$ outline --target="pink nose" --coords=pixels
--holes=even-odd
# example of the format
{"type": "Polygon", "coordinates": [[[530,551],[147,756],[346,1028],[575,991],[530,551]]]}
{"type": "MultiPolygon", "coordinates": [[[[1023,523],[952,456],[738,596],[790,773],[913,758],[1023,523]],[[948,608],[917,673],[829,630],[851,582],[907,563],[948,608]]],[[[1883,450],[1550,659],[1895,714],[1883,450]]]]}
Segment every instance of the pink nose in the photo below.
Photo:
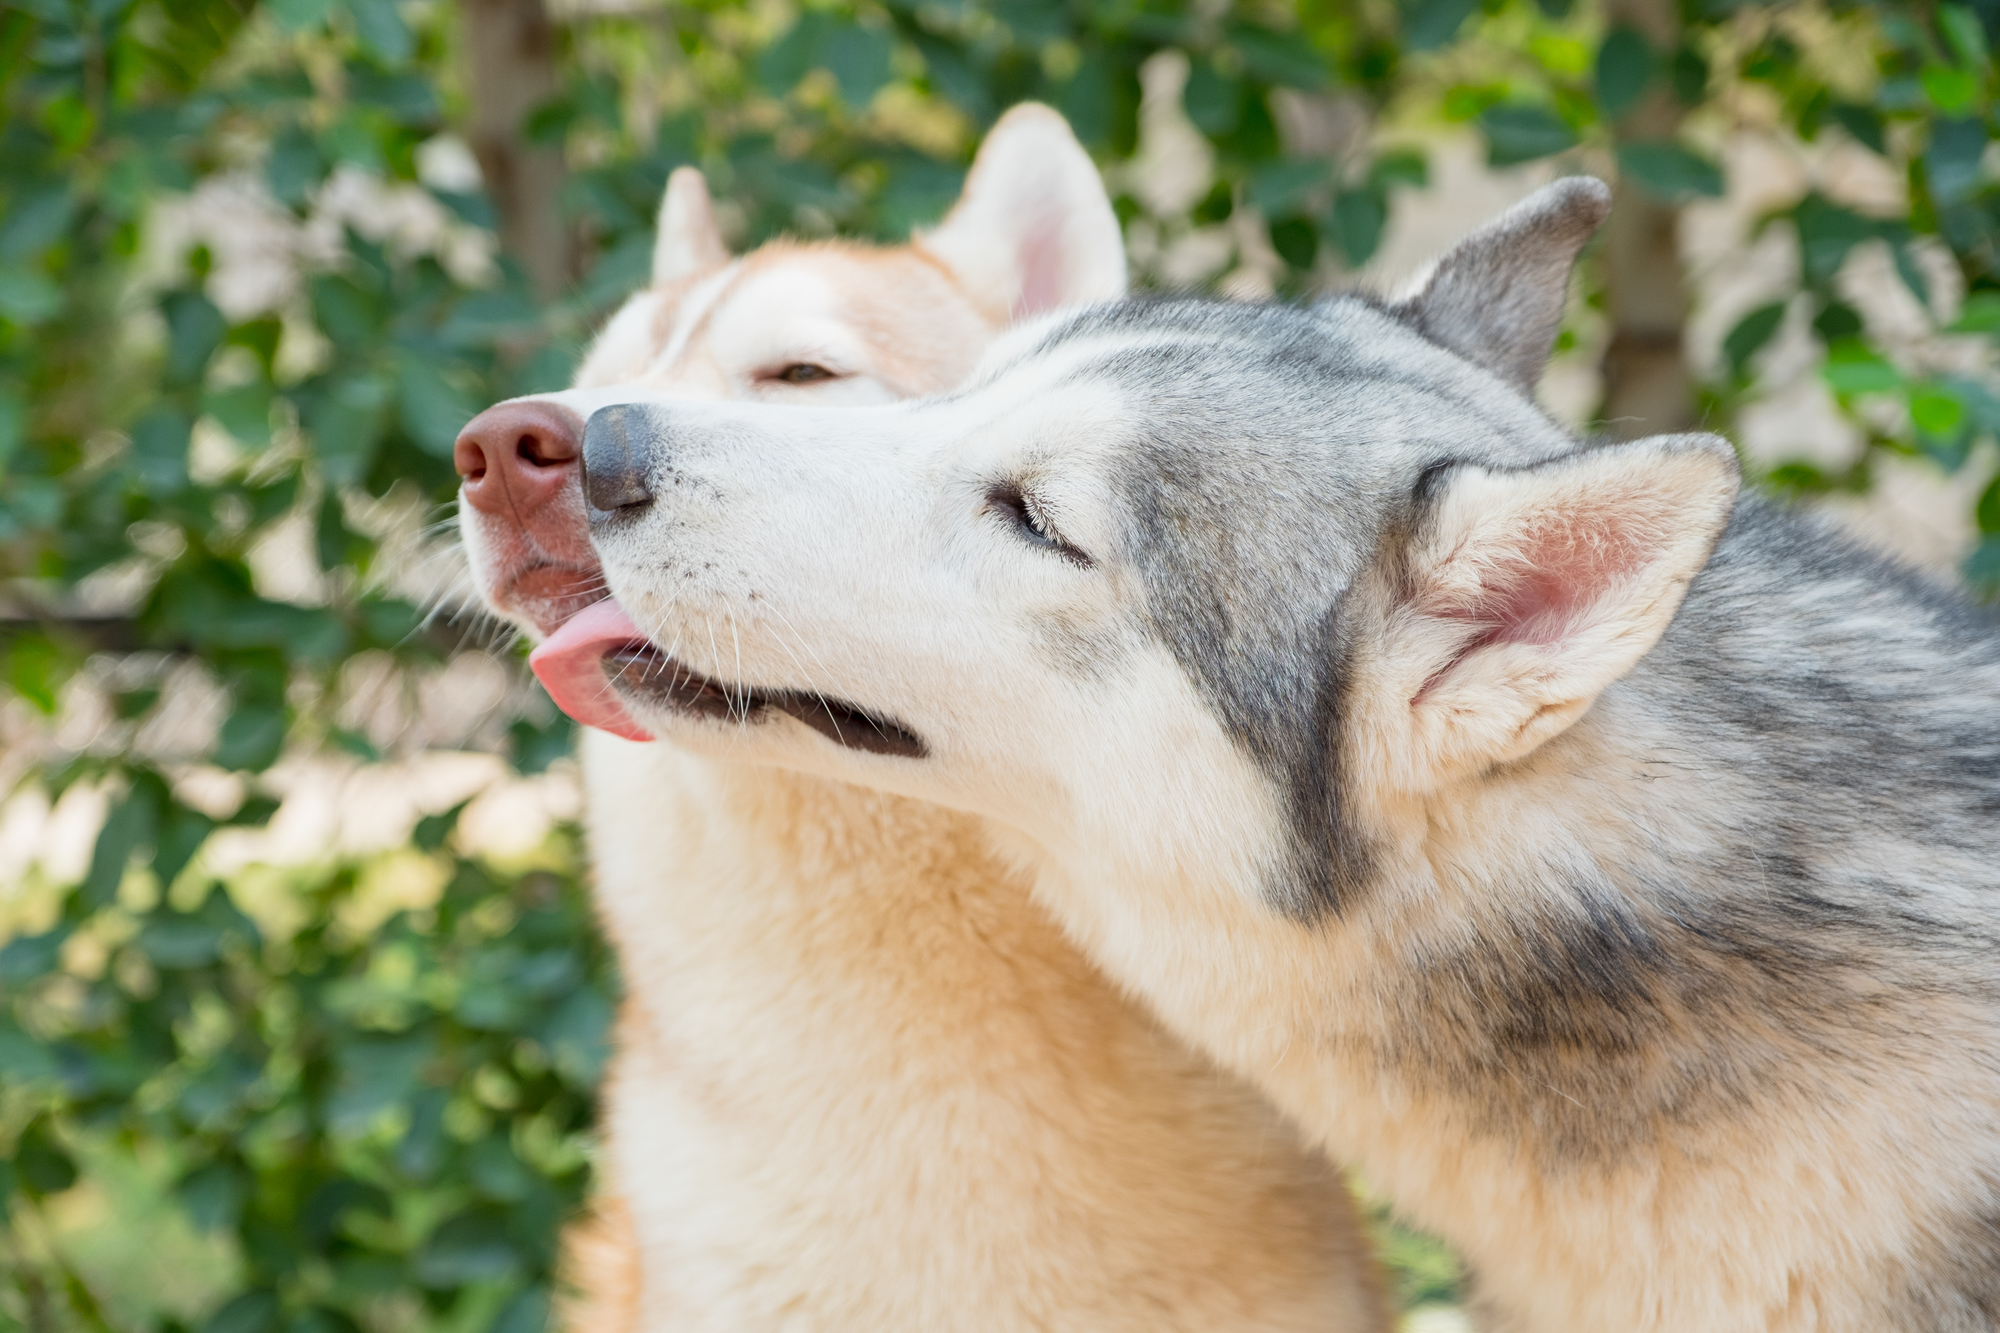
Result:
{"type": "Polygon", "coordinates": [[[454,445],[454,465],[463,479],[462,492],[465,502],[480,512],[497,516],[511,515],[524,525],[577,482],[583,427],[581,419],[567,407],[545,401],[528,400],[501,404],[482,412],[464,427],[454,445]]]}

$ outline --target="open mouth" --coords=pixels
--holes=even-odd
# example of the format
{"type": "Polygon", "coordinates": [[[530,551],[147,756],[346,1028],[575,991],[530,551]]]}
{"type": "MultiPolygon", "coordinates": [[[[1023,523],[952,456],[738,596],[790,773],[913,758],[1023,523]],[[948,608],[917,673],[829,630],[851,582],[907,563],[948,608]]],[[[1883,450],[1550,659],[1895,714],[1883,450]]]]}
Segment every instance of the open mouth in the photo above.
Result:
{"type": "Polygon", "coordinates": [[[565,623],[530,655],[530,664],[560,708],[579,722],[635,740],[653,739],[623,706],[626,700],[685,715],[748,724],[774,712],[791,715],[839,745],[871,753],[917,758],[928,754],[922,739],[894,722],[847,703],[806,691],[749,688],[720,682],[692,670],[649,642],[614,600],[605,599],[587,607],[565,623]]]}

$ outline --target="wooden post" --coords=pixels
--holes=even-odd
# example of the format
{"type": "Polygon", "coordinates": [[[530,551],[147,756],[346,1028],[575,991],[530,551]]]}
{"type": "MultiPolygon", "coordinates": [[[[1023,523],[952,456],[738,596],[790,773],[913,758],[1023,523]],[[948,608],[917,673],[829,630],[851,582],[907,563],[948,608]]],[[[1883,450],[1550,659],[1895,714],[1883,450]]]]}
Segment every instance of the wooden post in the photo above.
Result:
{"type": "Polygon", "coordinates": [[[555,35],[542,0],[458,0],[463,26],[464,61],[471,112],[466,138],[480,166],[488,195],[498,213],[502,247],[521,265],[537,294],[545,300],[559,295],[574,277],[574,239],[559,210],[565,170],[560,146],[530,146],[523,135],[527,114],[559,91],[555,63],[555,35]]]}
{"type": "MultiPolygon", "coordinates": [[[[1677,244],[1678,209],[1622,179],[1616,184],[1605,249],[1606,302],[1614,331],[1604,357],[1605,398],[1602,415],[1607,430],[1626,438],[1684,430],[1696,423],[1694,393],[1682,346],[1689,305],[1677,244]]],[[[1607,26],[1629,26],[1644,34],[1659,60],[1669,60],[1680,42],[1674,0],[1606,0],[1607,26]]],[[[1618,122],[1620,140],[1657,140],[1675,137],[1682,110],[1662,68],[1648,92],[1618,122]]]]}

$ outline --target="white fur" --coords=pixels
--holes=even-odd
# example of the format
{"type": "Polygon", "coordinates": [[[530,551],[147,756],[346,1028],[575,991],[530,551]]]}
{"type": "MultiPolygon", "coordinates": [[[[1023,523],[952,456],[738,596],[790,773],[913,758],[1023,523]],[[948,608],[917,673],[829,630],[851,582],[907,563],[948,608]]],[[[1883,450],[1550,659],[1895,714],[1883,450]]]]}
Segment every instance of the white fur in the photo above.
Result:
{"type": "MultiPolygon", "coordinates": [[[[937,1331],[1384,1330],[1389,1322],[1345,1190],[1262,1102],[1170,1039],[1077,956],[1029,900],[1029,879],[991,851],[980,823],[946,810],[766,765],[769,737],[717,727],[670,744],[638,745],[592,732],[582,746],[599,901],[629,989],[607,1101],[606,1189],[621,1202],[579,1270],[586,1302],[570,1325],[594,1333],[932,1329],[937,1331]]],[[[757,400],[861,405],[947,386],[964,373],[1010,310],[1114,294],[1124,286],[1116,226],[1090,165],[1053,112],[1027,107],[1005,116],[982,150],[963,203],[924,243],[930,254],[782,246],[732,263],[696,237],[661,236],[659,274],[675,286],[637,295],[609,324],[571,391],[548,396],[585,416],[606,402],[757,400]],[[886,287],[933,322],[889,336],[855,314],[886,287]],[[823,365],[837,376],[808,386],[774,382],[771,373],[794,361],[823,365]]],[[[721,617],[672,636],[675,649],[713,665],[782,660],[793,679],[828,680],[788,625],[804,608],[774,605],[754,624],[721,617]]],[[[805,543],[763,542],[795,568],[889,552],[828,533],[805,543]]],[[[705,191],[678,174],[662,213],[668,227],[712,228],[705,191]]],[[[676,596],[666,580],[634,595],[633,612],[655,622],[676,596]]],[[[468,513],[467,548],[489,582],[496,542],[468,513]]],[[[841,472],[852,459],[827,453],[812,466],[841,472]]],[[[1037,592],[1058,602],[1072,593],[1054,581],[1037,592]]],[[[1019,575],[988,561],[986,576],[1019,575]]]]}

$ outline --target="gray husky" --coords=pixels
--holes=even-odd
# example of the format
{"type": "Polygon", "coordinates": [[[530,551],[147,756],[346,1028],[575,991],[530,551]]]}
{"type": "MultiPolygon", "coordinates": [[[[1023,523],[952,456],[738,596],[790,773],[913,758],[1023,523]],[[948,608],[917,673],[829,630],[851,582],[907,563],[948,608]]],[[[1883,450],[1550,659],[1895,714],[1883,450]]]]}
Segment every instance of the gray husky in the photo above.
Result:
{"type": "Polygon", "coordinates": [[[1996,1329],[2000,1318],[2000,636],[1962,602],[1739,489],[1733,451],[1712,435],[1585,445],[1551,422],[1529,398],[1557,327],[1569,265],[1608,207],[1603,185],[1578,178],[1553,185],[1450,252],[1406,300],[1337,299],[1313,311],[1169,300],[1112,305],[1026,327],[998,343],[963,391],[899,406],[840,410],[625,402],[594,413],[583,446],[592,533],[613,593],[647,638],[617,647],[613,689],[650,731],[680,744],[889,789],[977,812],[1084,950],[1181,1033],[1260,1085],[1325,1147],[1470,1258],[1493,1324],[1520,1330],[1996,1329]]]}

